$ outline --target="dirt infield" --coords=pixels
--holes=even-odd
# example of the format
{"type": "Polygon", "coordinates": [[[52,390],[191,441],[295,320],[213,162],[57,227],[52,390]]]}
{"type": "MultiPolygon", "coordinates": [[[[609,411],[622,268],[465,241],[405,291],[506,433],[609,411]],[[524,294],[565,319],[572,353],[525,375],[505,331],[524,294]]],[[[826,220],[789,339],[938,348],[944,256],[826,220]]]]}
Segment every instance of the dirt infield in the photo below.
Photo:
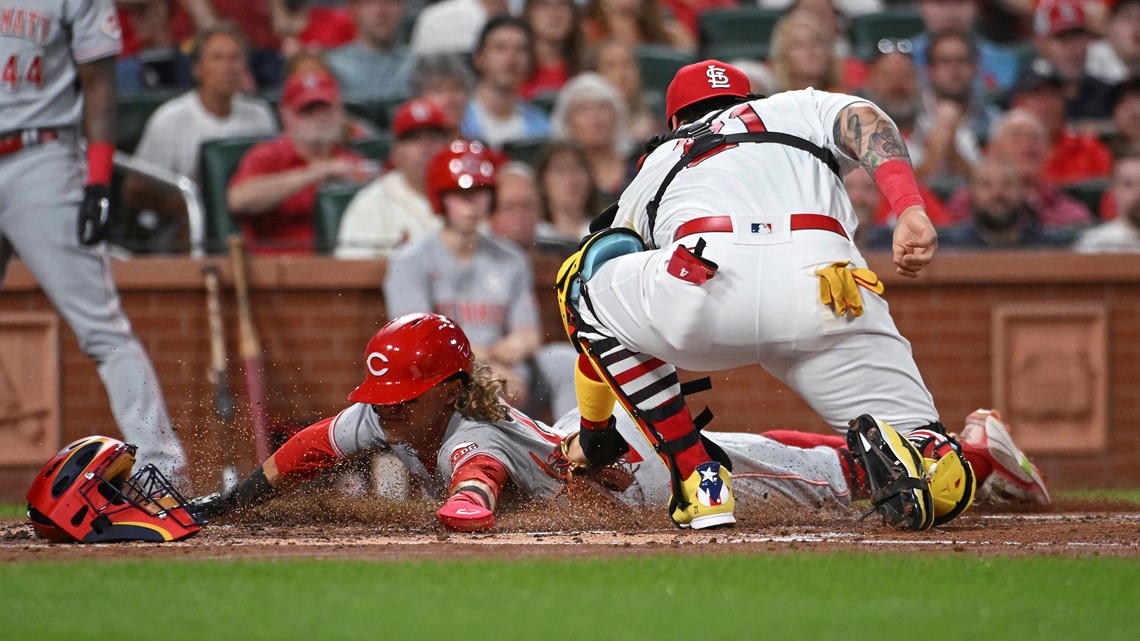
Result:
{"type": "Polygon", "coordinates": [[[755,513],[739,510],[737,527],[705,533],[676,530],[661,511],[632,512],[601,505],[590,508],[557,506],[508,510],[491,533],[451,534],[437,525],[428,504],[314,499],[307,503],[273,504],[245,518],[209,524],[194,539],[163,545],[132,543],[91,546],[50,544],[37,538],[29,524],[15,519],[0,520],[0,562],[82,559],[157,558],[214,559],[303,557],[396,560],[419,560],[476,557],[587,557],[655,553],[767,553],[794,550],[837,551],[903,551],[985,555],[1140,556],[1140,505],[1064,501],[1039,511],[1008,512],[983,505],[943,528],[922,534],[899,532],[884,527],[875,516],[858,523],[856,512],[766,508],[755,513]]]}

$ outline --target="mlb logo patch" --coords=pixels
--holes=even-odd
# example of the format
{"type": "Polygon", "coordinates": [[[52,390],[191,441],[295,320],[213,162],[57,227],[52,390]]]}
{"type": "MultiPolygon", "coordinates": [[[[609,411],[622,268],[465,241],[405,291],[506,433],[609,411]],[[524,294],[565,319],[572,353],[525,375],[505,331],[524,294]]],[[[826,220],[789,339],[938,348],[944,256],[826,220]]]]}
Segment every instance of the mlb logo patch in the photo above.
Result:
{"type": "Polygon", "coordinates": [[[771,223],[759,223],[755,222],[750,224],[750,232],[753,234],[760,234],[769,235],[773,232],[773,227],[771,223]]]}

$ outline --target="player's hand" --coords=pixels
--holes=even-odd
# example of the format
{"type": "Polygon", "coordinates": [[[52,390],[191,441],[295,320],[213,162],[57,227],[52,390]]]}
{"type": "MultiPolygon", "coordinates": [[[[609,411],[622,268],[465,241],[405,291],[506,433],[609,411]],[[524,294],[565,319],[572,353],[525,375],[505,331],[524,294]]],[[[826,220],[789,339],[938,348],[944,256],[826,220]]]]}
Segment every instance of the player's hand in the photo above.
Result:
{"type": "Polygon", "coordinates": [[[111,226],[110,189],[108,185],[98,184],[92,184],[85,187],[84,194],[78,213],[78,239],[81,244],[89,246],[96,244],[106,239],[109,235],[111,226]]]}
{"type": "Polygon", "coordinates": [[[893,234],[893,260],[898,274],[912,278],[917,277],[919,271],[932,261],[937,245],[937,234],[923,207],[915,205],[904,210],[900,215],[893,234]]]}
{"type": "Polygon", "coordinates": [[[495,519],[493,511],[486,506],[482,498],[474,492],[462,490],[451,496],[448,500],[437,512],[437,517],[444,526],[454,531],[469,532],[479,531],[491,528],[495,525],[495,519]]]}

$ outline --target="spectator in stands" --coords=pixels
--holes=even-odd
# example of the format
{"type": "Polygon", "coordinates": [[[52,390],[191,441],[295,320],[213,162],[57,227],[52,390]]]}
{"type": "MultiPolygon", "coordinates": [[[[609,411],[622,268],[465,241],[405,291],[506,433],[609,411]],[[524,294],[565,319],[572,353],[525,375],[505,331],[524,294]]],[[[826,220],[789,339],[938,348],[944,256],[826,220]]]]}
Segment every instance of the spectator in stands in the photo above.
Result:
{"type": "MultiPolygon", "coordinates": [[[[848,34],[848,15],[881,11],[882,5],[881,0],[856,0],[847,2],[828,0],[796,0],[794,3],[795,11],[805,11],[815,16],[816,22],[823,31],[840,69],[838,86],[850,89],[861,87],[865,81],[867,72],[865,63],[855,56],[848,34]]],[[[913,34],[900,34],[908,36],[913,34]]]]}
{"type": "Polygon", "coordinates": [[[193,83],[188,59],[176,45],[170,26],[171,6],[169,0],[118,0],[116,4],[122,29],[123,50],[116,62],[116,83],[119,91],[125,93],[161,89],[179,89],[191,87],[193,83]]]}
{"type": "Polygon", "coordinates": [[[1085,231],[1073,246],[1074,250],[1083,253],[1112,252],[1140,252],[1140,155],[1131,153],[1117,159],[1111,185],[1117,204],[1119,213],[1116,218],[1085,231]]]}
{"type": "MultiPolygon", "coordinates": [[[[313,50],[304,50],[290,58],[286,64],[285,72],[287,77],[302,74],[333,74],[332,70],[326,61],[323,53],[313,50]]],[[[380,133],[376,122],[346,113],[344,135],[344,139],[352,141],[379,137],[380,133]]]]}
{"type": "MultiPolygon", "coordinates": [[[[1014,109],[999,117],[995,122],[990,134],[987,156],[995,161],[1016,167],[1024,182],[1027,193],[1027,201],[1042,225],[1048,229],[1083,226],[1092,223],[1092,215],[1083,204],[1064,192],[1043,173],[1048,155],[1048,139],[1045,127],[1032,112],[1022,109],[1014,109]]],[[[971,218],[969,187],[964,187],[955,194],[947,205],[953,220],[960,224],[968,222],[971,218]]]]}
{"type": "Polygon", "coordinates": [[[629,133],[625,102],[618,91],[596,73],[586,72],[571,80],[562,90],[552,113],[552,137],[556,140],[570,140],[580,146],[588,158],[592,177],[607,200],[615,200],[630,180],[630,156],[635,144],[629,133]]]}
{"type": "Polygon", "coordinates": [[[978,35],[976,29],[979,0],[918,0],[918,7],[925,27],[924,32],[913,38],[914,55],[921,71],[926,68],[927,49],[932,35],[948,31],[955,31],[969,34],[979,53],[979,71],[976,81],[977,95],[988,98],[1006,92],[1016,83],[1019,70],[1018,59],[1014,53],[978,35]]]}
{"type": "Polygon", "coordinates": [[[359,101],[384,102],[409,96],[408,76],[411,59],[408,49],[399,39],[398,29],[405,15],[406,0],[349,0],[348,6],[356,25],[356,37],[354,41],[331,51],[326,55],[326,62],[340,83],[346,98],[359,101]]]}
{"type": "Polygon", "coordinates": [[[1075,129],[1096,132],[1106,130],[1111,113],[1110,108],[1112,86],[1086,74],[1085,67],[1087,52],[1093,36],[1081,6],[1073,0],[1041,0],[1034,16],[1035,43],[1040,57],[1031,64],[1036,68],[1043,63],[1050,65],[1053,72],[1062,82],[1062,91],[1065,101],[1065,120],[1075,129]]]}
{"type": "Polygon", "coordinates": [[[939,245],[945,247],[976,247],[1009,248],[1039,246],[1055,246],[1067,244],[1064,237],[1046,230],[1030,206],[1025,181],[1015,165],[995,159],[984,159],[975,166],[967,189],[970,217],[964,224],[939,232],[939,245]]]}
{"type": "MultiPolygon", "coordinates": [[[[180,175],[199,181],[200,145],[208,140],[239,136],[270,136],[277,132],[276,121],[268,105],[262,101],[242,95],[239,90],[248,73],[244,40],[237,27],[224,21],[195,35],[189,55],[192,72],[197,88],[165,103],[148,120],[134,157],[180,175]]],[[[172,251],[180,248],[186,220],[185,203],[175,190],[152,182],[139,174],[129,173],[124,181],[123,196],[125,204],[144,211],[139,220],[141,227],[149,232],[147,247],[153,251],[172,251]]]]}
{"type": "Polygon", "coordinates": [[[423,8],[417,16],[412,33],[410,45],[413,53],[418,56],[441,53],[470,54],[475,49],[481,32],[490,18],[508,13],[508,3],[504,0],[441,0],[423,8]]]}
{"type": "Polygon", "coordinates": [[[586,38],[591,45],[610,38],[615,38],[635,47],[644,44],[666,45],[684,52],[695,52],[696,41],[688,31],[671,17],[664,17],[657,0],[587,0],[583,25],[586,38]]]}
{"type": "Polygon", "coordinates": [[[270,0],[272,22],[274,31],[281,40],[280,54],[287,60],[304,51],[323,52],[343,46],[354,40],[356,36],[356,25],[351,14],[341,6],[326,6],[315,4],[309,0],[270,0]]]}
{"type": "Polygon", "coordinates": [[[530,27],[534,37],[535,55],[535,64],[533,72],[520,89],[521,97],[530,100],[540,95],[555,92],[561,88],[567,80],[581,71],[584,63],[584,47],[585,43],[580,21],[579,10],[574,0],[526,0],[522,16],[530,27]]]}
{"type": "Polygon", "coordinates": [[[858,94],[878,105],[892,119],[907,142],[912,161],[917,168],[921,163],[921,150],[910,149],[910,142],[918,126],[920,117],[923,113],[923,102],[915,63],[911,54],[912,44],[909,40],[899,40],[883,39],[878,44],[878,49],[869,64],[867,81],[858,94]]]}
{"type": "Polygon", "coordinates": [[[478,79],[460,125],[461,134],[471,139],[479,139],[497,150],[508,141],[549,136],[550,125],[545,113],[533,105],[519,98],[518,91],[533,67],[533,42],[529,27],[520,19],[505,15],[489,19],[479,37],[474,57],[474,64],[478,79]]]}
{"type": "Polygon", "coordinates": [[[779,91],[796,90],[811,87],[827,91],[841,91],[841,62],[835,54],[825,29],[821,26],[815,14],[807,11],[794,11],[780,18],[774,29],[771,42],[770,61],[779,91]]]}
{"type": "Polygon", "coordinates": [[[244,156],[227,192],[228,206],[240,225],[252,251],[263,253],[307,253],[313,250],[315,236],[313,214],[318,187],[327,181],[338,180],[359,182],[373,177],[375,170],[367,160],[343,146],[345,115],[335,78],[329,72],[303,72],[289,77],[284,85],[280,110],[284,131],[281,137],[255,146],[244,156]]]}
{"type": "Polygon", "coordinates": [[[1115,89],[1112,103],[1114,130],[1113,135],[1107,140],[1114,159],[1118,158],[1127,153],[1131,152],[1140,151],[1140,78],[1133,78],[1120,83],[1115,89]]]}
{"type": "Polygon", "coordinates": [[[408,313],[429,311],[446,315],[464,328],[477,359],[488,363],[497,375],[507,378],[507,400],[522,407],[528,403],[529,360],[535,356],[541,342],[540,319],[534,293],[533,274],[529,259],[516,245],[482,230],[492,209],[497,173],[483,144],[457,141],[450,143],[428,163],[428,191],[435,210],[445,220],[442,229],[400,249],[393,255],[384,282],[384,298],[389,319],[408,313]]]}
{"type": "Polygon", "coordinates": [[[973,75],[976,70],[975,55],[970,39],[961,34],[947,32],[934,36],[929,47],[928,64],[928,84],[920,99],[922,104],[913,133],[906,140],[918,177],[924,181],[963,181],[969,177],[971,167],[981,155],[975,128],[986,115],[983,107],[973,100],[973,75]]]}
{"type": "Polygon", "coordinates": [[[1108,22],[1104,37],[1092,43],[1089,47],[1085,63],[1088,74],[1106,83],[1113,84],[1121,82],[1130,77],[1140,76],[1140,0],[1117,0],[1110,4],[1108,22]]]}
{"type": "Polygon", "coordinates": [[[661,0],[662,7],[686,32],[695,42],[699,35],[699,16],[707,11],[717,9],[735,9],[740,3],[736,0],[661,0]]]}
{"type": "Polygon", "coordinates": [[[454,135],[454,123],[438,105],[428,99],[413,99],[400,106],[395,115],[393,125],[394,142],[390,158],[392,169],[366,186],[350,201],[340,225],[335,253],[337,258],[371,258],[388,255],[392,249],[439,230],[442,224],[440,217],[434,213],[425,191],[425,174],[428,161],[437,154],[454,135]]]}
{"type": "Polygon", "coordinates": [[[1024,109],[1034,114],[1046,129],[1049,148],[1043,176],[1061,185],[1095,178],[1107,177],[1111,173],[1112,158],[1108,148],[1095,137],[1074,132],[1066,126],[1065,115],[1064,80],[1052,72],[1051,68],[1034,64],[1022,76],[1014,90],[1010,103],[1013,108],[1024,109]]]}
{"type": "Polygon", "coordinates": [[[425,98],[438,104],[452,122],[461,123],[475,83],[474,76],[458,55],[442,53],[416,56],[409,81],[413,98],[425,98]]]}
{"type": "Polygon", "coordinates": [[[978,69],[978,51],[968,35],[960,32],[944,32],[933,37],[928,48],[926,63],[926,93],[924,98],[927,112],[937,111],[939,105],[946,103],[955,106],[963,112],[960,125],[973,134],[975,147],[978,137],[986,136],[993,121],[1002,112],[997,106],[978,96],[974,82],[978,69]]]}
{"type": "Polygon", "coordinates": [[[890,249],[892,245],[893,227],[875,222],[884,203],[881,193],[869,174],[862,167],[848,173],[844,179],[846,191],[858,218],[858,223],[853,240],[860,249],[890,249]]]}
{"type": "Polygon", "coordinates": [[[601,212],[604,205],[600,192],[591,175],[590,166],[586,155],[578,145],[569,141],[555,141],[545,147],[536,160],[537,185],[541,203],[542,212],[536,235],[539,246],[561,251],[574,250],[585,235],[589,234],[589,222],[601,212]]]}
{"type": "Polygon", "coordinates": [[[619,40],[608,39],[593,47],[589,69],[599,74],[621,93],[625,101],[629,120],[630,135],[637,141],[646,141],[654,135],[665,131],[664,115],[654,113],[646,99],[639,68],[633,47],[619,40]]]}
{"type": "Polygon", "coordinates": [[[540,217],[540,201],[535,182],[535,172],[528,164],[518,161],[512,161],[503,165],[498,171],[494,211],[489,220],[489,228],[492,233],[513,242],[523,249],[529,249],[535,246],[536,227],[540,217]]]}
{"type": "Polygon", "coordinates": [[[173,5],[175,9],[171,19],[175,42],[184,40],[199,30],[211,28],[218,20],[232,21],[239,27],[249,43],[249,64],[252,75],[258,88],[268,88],[280,86],[283,75],[283,59],[280,53],[282,41],[274,29],[274,12],[279,13],[283,0],[181,0],[173,5]]]}

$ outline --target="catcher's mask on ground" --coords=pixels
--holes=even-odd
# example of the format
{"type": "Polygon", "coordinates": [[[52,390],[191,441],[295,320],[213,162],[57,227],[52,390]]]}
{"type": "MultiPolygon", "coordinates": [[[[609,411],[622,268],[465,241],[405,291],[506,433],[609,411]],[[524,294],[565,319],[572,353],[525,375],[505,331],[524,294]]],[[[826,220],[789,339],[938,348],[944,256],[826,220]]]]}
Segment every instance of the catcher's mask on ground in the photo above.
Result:
{"type": "Polygon", "coordinates": [[[364,359],[366,373],[364,381],[348,396],[350,401],[375,405],[397,405],[418,397],[439,383],[460,372],[470,374],[473,366],[473,356],[469,341],[461,329],[451,320],[438,314],[418,313],[402,316],[388,323],[373,335],[366,348],[364,359]]]}
{"type": "Polygon", "coordinates": [[[686,107],[710,98],[721,97],[746,98],[750,91],[750,82],[745,74],[740,69],[718,60],[711,59],[685,66],[679,70],[670,84],[666,94],[666,121],[672,129],[675,125],[673,121],[675,115],[686,107]]]}
{"type": "Polygon", "coordinates": [[[132,476],[136,447],[106,436],[93,436],[77,440],[59,452],[40,470],[27,493],[29,518],[38,534],[49,541],[90,543],[124,541],[162,542],[179,540],[196,534],[203,523],[191,515],[186,508],[185,500],[153,465],[148,465],[132,476]]]}
{"type": "Polygon", "coordinates": [[[426,192],[436,214],[444,215],[443,194],[450,192],[478,189],[493,189],[496,184],[496,174],[494,162],[490,153],[483,144],[477,141],[454,140],[429,161],[426,176],[426,192]]]}

